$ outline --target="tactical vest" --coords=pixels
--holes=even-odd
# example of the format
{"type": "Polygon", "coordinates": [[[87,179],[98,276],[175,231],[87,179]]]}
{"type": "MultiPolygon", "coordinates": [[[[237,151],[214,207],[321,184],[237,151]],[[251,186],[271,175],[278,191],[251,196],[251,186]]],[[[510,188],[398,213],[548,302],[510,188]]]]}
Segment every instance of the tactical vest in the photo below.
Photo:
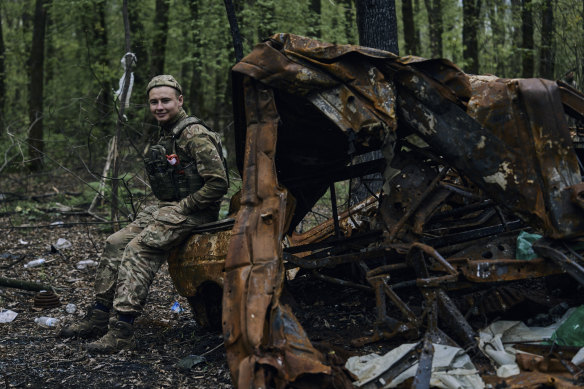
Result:
{"type": "Polygon", "coordinates": [[[156,145],[151,146],[144,157],[145,166],[151,188],[156,198],[162,201],[178,201],[200,189],[204,184],[204,180],[198,172],[195,159],[183,150],[176,147],[176,141],[186,127],[195,124],[201,124],[210,131],[212,140],[220,156],[223,160],[225,167],[219,135],[211,130],[203,121],[195,117],[185,117],[173,129],[171,134],[163,136],[156,145]]]}

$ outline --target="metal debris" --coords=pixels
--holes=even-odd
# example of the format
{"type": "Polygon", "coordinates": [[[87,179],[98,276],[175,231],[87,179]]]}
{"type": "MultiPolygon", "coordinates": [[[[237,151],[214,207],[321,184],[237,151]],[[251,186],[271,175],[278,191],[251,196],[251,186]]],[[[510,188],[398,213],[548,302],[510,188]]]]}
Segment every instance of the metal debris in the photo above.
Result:
{"type": "MultiPolygon", "coordinates": [[[[363,336],[352,340],[353,347],[381,340],[418,339],[410,354],[419,366],[412,385],[427,388],[432,362],[432,343],[459,346],[480,360],[476,328],[471,319],[502,314],[523,303],[553,304],[524,286],[567,274],[584,284],[584,261],[575,242],[584,236],[584,187],[579,156],[584,152],[584,130],[567,124],[584,120],[584,95],[563,83],[539,79],[502,79],[492,76],[469,76],[450,61],[396,56],[388,52],[350,45],[333,45],[289,34],[277,34],[259,45],[233,68],[235,135],[238,167],[243,178],[240,205],[232,229],[194,237],[168,259],[172,275],[180,294],[202,301],[201,289],[210,282],[223,289],[222,325],[228,362],[236,387],[273,387],[351,387],[352,377],[327,360],[312,344],[289,306],[281,303],[285,269],[298,268],[321,280],[368,292],[375,301],[377,317],[373,328],[363,328],[363,336]],[[379,171],[386,180],[383,191],[341,211],[334,183],[367,175],[379,171]],[[330,219],[306,231],[295,230],[327,190],[330,196],[330,219]],[[516,260],[516,239],[521,230],[536,231],[546,236],[533,246],[540,259],[516,260]],[[417,307],[401,299],[399,290],[416,287],[422,299],[417,307]],[[380,149],[384,158],[355,165],[353,157],[380,149]],[[328,269],[351,265],[361,276],[328,273],[328,269]]],[[[523,370],[519,376],[504,379],[509,386],[523,381],[530,388],[543,380],[523,370]]],[[[564,388],[580,379],[580,367],[569,366],[564,388]]],[[[380,376],[386,382],[396,375],[391,369],[380,376]]]]}

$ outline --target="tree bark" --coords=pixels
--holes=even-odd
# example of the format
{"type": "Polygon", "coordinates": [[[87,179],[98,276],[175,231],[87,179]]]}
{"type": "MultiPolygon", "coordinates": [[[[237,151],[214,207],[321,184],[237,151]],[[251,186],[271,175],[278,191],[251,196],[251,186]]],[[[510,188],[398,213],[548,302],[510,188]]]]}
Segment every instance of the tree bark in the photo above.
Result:
{"type": "Polygon", "coordinates": [[[551,80],[555,79],[554,70],[555,70],[554,65],[555,58],[554,51],[554,42],[553,38],[554,32],[554,25],[553,4],[552,0],[545,0],[541,14],[541,21],[542,25],[541,38],[540,59],[539,63],[540,67],[539,72],[541,77],[546,78],[551,80]]]}
{"type": "Polygon", "coordinates": [[[360,45],[389,51],[399,56],[398,42],[397,19],[396,15],[395,0],[356,0],[357,10],[357,21],[360,45]]]}
{"type": "Polygon", "coordinates": [[[419,51],[418,36],[414,20],[413,4],[413,0],[403,0],[402,5],[402,15],[404,30],[405,50],[405,54],[410,55],[420,55],[419,51]]]}
{"type": "Polygon", "coordinates": [[[34,18],[33,38],[29,61],[30,65],[29,70],[29,119],[31,124],[28,139],[29,168],[34,171],[42,170],[43,162],[44,147],[43,136],[43,117],[44,63],[45,30],[47,14],[47,8],[51,0],[36,0],[34,18]]]}
{"type": "Polygon", "coordinates": [[[529,78],[533,77],[534,71],[534,58],[533,21],[531,5],[531,0],[522,0],[521,21],[522,19],[522,78],[529,78]]]}
{"type": "Polygon", "coordinates": [[[164,74],[164,64],[168,31],[169,0],[156,0],[155,11],[154,30],[153,45],[151,51],[151,59],[150,76],[156,76],[154,75],[164,74]]]}
{"type": "Polygon", "coordinates": [[[430,34],[430,44],[431,54],[432,58],[440,58],[443,56],[442,41],[443,26],[442,15],[442,7],[441,0],[425,0],[426,10],[427,8],[428,19],[430,34]]]}
{"type": "MultiPolygon", "coordinates": [[[[194,30],[192,31],[193,45],[193,49],[192,53],[193,61],[193,72],[190,85],[189,86],[189,94],[188,99],[191,112],[197,115],[201,114],[202,103],[200,91],[202,86],[201,71],[202,64],[201,63],[201,36],[199,32],[194,30]]],[[[190,0],[189,5],[191,14],[191,18],[195,21],[199,19],[199,0],[190,0]]]]}
{"type": "MultiPolygon", "coordinates": [[[[394,0],[356,0],[358,32],[360,45],[388,51],[393,53],[399,56],[396,9],[394,0]]],[[[375,173],[351,181],[350,194],[350,203],[355,204],[363,200],[369,196],[370,192],[375,193],[379,192],[383,184],[383,179],[381,173],[375,173]]],[[[381,158],[383,153],[379,150],[373,152],[357,156],[352,160],[355,164],[381,158]]]]}
{"type": "Polygon", "coordinates": [[[462,7],[462,45],[464,46],[463,53],[464,60],[466,64],[465,69],[466,73],[479,74],[479,57],[478,18],[481,7],[480,0],[463,0],[462,7]]]}

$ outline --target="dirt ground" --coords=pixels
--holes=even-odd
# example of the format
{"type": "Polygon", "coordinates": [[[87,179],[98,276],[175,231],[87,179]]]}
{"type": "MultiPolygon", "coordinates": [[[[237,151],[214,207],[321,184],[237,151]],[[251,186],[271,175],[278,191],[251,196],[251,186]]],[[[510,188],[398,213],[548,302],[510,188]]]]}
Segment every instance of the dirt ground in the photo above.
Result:
{"type": "MultiPolygon", "coordinates": [[[[86,260],[98,261],[105,239],[110,232],[94,218],[77,209],[66,211],[57,209],[56,199],[63,204],[79,195],[80,185],[57,171],[40,177],[7,176],[0,180],[0,235],[0,277],[37,282],[57,288],[58,306],[50,308],[35,307],[35,296],[38,292],[0,286],[0,310],[10,310],[18,314],[12,322],[0,324],[0,387],[17,388],[228,388],[232,386],[221,333],[199,329],[186,299],[178,294],[171,281],[166,264],[159,272],[152,286],[144,313],[135,322],[138,350],[111,355],[93,355],[85,351],[85,340],[58,338],[60,327],[83,317],[87,307],[93,304],[93,282],[96,267],[77,268],[78,262],[86,260]],[[41,316],[56,318],[60,321],[55,328],[44,328],[34,321],[41,316]],[[39,267],[25,268],[24,264],[42,257],[47,262],[39,267]],[[55,250],[59,239],[66,239],[72,247],[55,250]],[[171,309],[177,301],[184,311],[175,314],[171,309]],[[76,311],[70,314],[65,309],[68,304],[76,305],[76,311]],[[191,367],[192,361],[201,361],[191,367]]],[[[375,318],[373,299],[351,290],[320,282],[305,276],[299,276],[289,285],[287,298],[315,346],[325,353],[335,351],[342,359],[365,351],[347,347],[347,340],[363,335],[361,328],[371,328],[375,318]]],[[[388,344],[377,344],[366,348],[366,352],[383,352],[388,344]]]]}
{"type": "MultiPolygon", "coordinates": [[[[0,176],[0,277],[40,283],[57,289],[58,306],[43,309],[34,305],[38,292],[0,285],[0,311],[9,310],[18,314],[12,322],[0,323],[0,388],[233,388],[225,356],[222,334],[200,328],[196,323],[186,298],[180,296],[173,285],[165,264],[159,272],[152,286],[144,312],[135,322],[138,350],[110,355],[92,355],[85,350],[86,340],[62,339],[57,336],[61,327],[83,317],[87,307],[92,305],[95,267],[77,269],[78,262],[88,260],[98,261],[104,242],[110,231],[94,217],[86,213],[87,204],[69,210],[61,206],[76,202],[83,188],[74,180],[58,171],[40,176],[0,176]],[[56,327],[44,328],[34,321],[43,315],[60,320],[56,327]],[[23,265],[38,258],[44,258],[46,262],[42,266],[27,268],[23,265]],[[56,249],[58,239],[66,239],[72,247],[56,249]],[[67,304],[75,304],[76,310],[71,313],[66,310],[67,304]],[[171,309],[177,302],[183,312],[175,312],[171,309]]],[[[286,282],[283,299],[289,304],[316,348],[341,363],[349,357],[375,352],[381,355],[405,341],[403,338],[369,344],[359,348],[351,347],[351,340],[372,334],[376,318],[375,297],[370,293],[320,281],[300,272],[294,279],[286,282]]],[[[487,302],[499,298],[499,292],[506,292],[518,304],[503,315],[498,311],[490,315],[469,316],[469,321],[475,329],[482,328],[495,319],[521,320],[537,318],[527,325],[548,325],[569,307],[582,304],[582,289],[567,277],[556,280],[525,280],[505,289],[487,289],[473,296],[487,302]]],[[[400,292],[401,298],[419,315],[421,298],[414,287],[400,292]]],[[[474,360],[483,377],[494,374],[485,357],[474,360]]],[[[461,304],[468,296],[452,296],[461,304]]],[[[351,269],[334,269],[347,272],[351,269]]]]}

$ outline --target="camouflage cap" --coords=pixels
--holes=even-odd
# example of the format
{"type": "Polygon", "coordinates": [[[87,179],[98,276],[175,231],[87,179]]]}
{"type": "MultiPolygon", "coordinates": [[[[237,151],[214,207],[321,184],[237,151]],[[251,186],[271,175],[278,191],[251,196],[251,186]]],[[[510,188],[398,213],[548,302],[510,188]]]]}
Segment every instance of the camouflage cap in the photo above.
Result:
{"type": "Polygon", "coordinates": [[[155,87],[166,86],[171,87],[177,90],[182,95],[182,89],[180,85],[173,76],[169,75],[159,75],[152,78],[150,82],[148,83],[146,93],[148,94],[151,89],[155,87]]]}

